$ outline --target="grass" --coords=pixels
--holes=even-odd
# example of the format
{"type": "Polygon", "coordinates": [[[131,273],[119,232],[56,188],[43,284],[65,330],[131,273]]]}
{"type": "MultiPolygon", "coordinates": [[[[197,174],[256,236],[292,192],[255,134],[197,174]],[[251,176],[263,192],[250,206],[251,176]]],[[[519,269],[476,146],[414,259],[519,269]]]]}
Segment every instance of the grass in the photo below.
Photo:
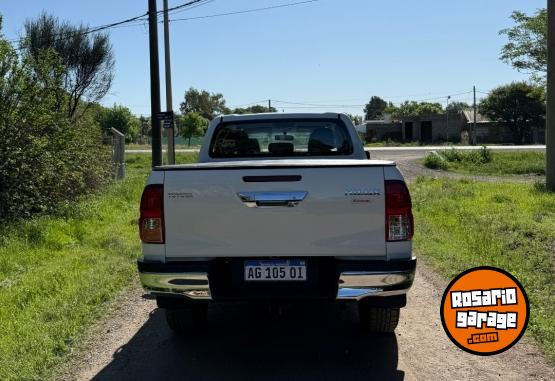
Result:
{"type": "MultiPolygon", "coordinates": [[[[129,285],[136,274],[135,261],[140,251],[137,229],[138,207],[140,197],[150,166],[150,155],[128,155],[127,176],[123,182],[113,184],[100,194],[88,197],[61,208],[56,215],[42,216],[27,220],[13,221],[0,221],[0,380],[22,379],[31,380],[51,377],[52,371],[78,342],[86,330],[100,315],[111,299],[129,285]]],[[[178,154],[178,162],[191,162],[197,157],[193,154],[178,154]]]]}
{"type": "MultiPolygon", "coordinates": [[[[428,143],[419,141],[412,141],[402,142],[391,140],[382,140],[384,141],[379,141],[368,143],[369,142],[364,143],[365,147],[402,147],[439,146],[451,147],[452,146],[467,146],[469,142],[451,142],[447,141],[435,142],[428,143]]],[[[490,145],[496,145],[495,143],[490,145]]]]}
{"type": "MultiPolygon", "coordinates": [[[[126,154],[126,169],[132,173],[141,172],[146,175],[149,171],[151,166],[151,154],[126,154]]],[[[176,164],[180,164],[191,163],[196,162],[198,157],[198,153],[176,153],[175,159],[176,164]]]]}
{"type": "MultiPolygon", "coordinates": [[[[148,144],[130,144],[126,145],[126,150],[151,150],[152,146],[148,144]]],[[[176,150],[187,149],[199,149],[201,145],[191,143],[191,147],[186,144],[177,144],[175,147],[176,150]]],[[[163,148],[164,152],[167,148],[164,144],[163,148]]]]}
{"type": "Polygon", "coordinates": [[[475,151],[462,151],[452,150],[438,151],[439,156],[435,154],[431,153],[426,156],[423,162],[427,168],[447,170],[460,173],[479,175],[545,175],[545,152],[541,151],[505,152],[493,152],[486,149],[475,151]]]}
{"type": "Polygon", "coordinates": [[[387,140],[383,141],[379,141],[368,143],[369,142],[364,143],[365,147],[410,147],[421,146],[422,144],[418,142],[413,141],[411,142],[399,142],[390,140],[387,140]]]}
{"type": "MultiPolygon", "coordinates": [[[[175,140],[176,149],[196,149],[200,148],[203,137],[192,137],[190,147],[187,140],[182,137],[178,136],[175,140]]],[[[130,149],[137,150],[139,149],[144,150],[151,150],[151,145],[147,143],[148,144],[135,144],[134,143],[126,145],[126,149],[130,149]]],[[[167,139],[164,135],[162,138],[163,150],[167,149],[167,139]]]]}
{"type": "Polygon", "coordinates": [[[417,253],[426,259],[441,273],[450,279],[462,271],[475,266],[489,265],[505,269],[518,278],[525,288],[531,302],[531,316],[528,332],[535,338],[551,359],[555,361],[555,193],[549,193],[537,185],[527,184],[470,182],[466,180],[438,180],[419,178],[411,187],[414,207],[416,232],[414,242],[417,253]]]}

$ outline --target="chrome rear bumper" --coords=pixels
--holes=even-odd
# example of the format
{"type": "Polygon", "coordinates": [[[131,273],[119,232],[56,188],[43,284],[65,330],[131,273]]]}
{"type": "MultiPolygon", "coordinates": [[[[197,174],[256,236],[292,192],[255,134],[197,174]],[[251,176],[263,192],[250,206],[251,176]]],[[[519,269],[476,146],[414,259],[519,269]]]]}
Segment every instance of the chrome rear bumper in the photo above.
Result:
{"type": "Polygon", "coordinates": [[[359,300],[368,297],[380,297],[406,294],[413,283],[414,277],[414,269],[394,272],[371,272],[373,271],[344,272],[340,273],[337,300],[359,300]]]}
{"type": "MultiPolygon", "coordinates": [[[[385,297],[406,294],[413,283],[415,273],[416,259],[414,258],[409,261],[367,261],[361,262],[357,261],[339,262],[338,267],[338,285],[337,300],[359,300],[370,297],[385,297]]],[[[158,263],[154,264],[139,262],[139,273],[141,282],[145,290],[150,293],[160,295],[165,294],[183,296],[192,300],[212,300],[209,278],[209,265],[195,265],[190,270],[186,266],[171,264],[158,263]]]]}
{"type": "Polygon", "coordinates": [[[139,274],[142,285],[145,290],[152,293],[165,294],[172,294],[181,295],[194,300],[212,300],[209,286],[208,273],[198,273],[192,272],[190,273],[181,273],[177,274],[167,273],[141,273],[139,274]]]}

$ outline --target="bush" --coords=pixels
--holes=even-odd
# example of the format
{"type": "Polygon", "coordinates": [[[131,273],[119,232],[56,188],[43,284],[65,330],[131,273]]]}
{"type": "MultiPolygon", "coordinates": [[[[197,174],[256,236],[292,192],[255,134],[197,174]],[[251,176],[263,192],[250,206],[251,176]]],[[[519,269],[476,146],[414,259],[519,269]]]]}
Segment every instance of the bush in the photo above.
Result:
{"type": "Polygon", "coordinates": [[[490,162],[493,160],[493,156],[491,150],[484,146],[480,150],[464,151],[457,150],[453,148],[450,150],[441,151],[441,156],[446,160],[451,163],[460,163],[481,164],[485,164],[490,162]]]}
{"type": "Polygon", "coordinates": [[[463,155],[460,151],[453,148],[450,150],[442,151],[441,154],[447,161],[452,162],[459,162],[463,160],[463,155]]]}
{"type": "Polygon", "coordinates": [[[87,114],[78,120],[70,119],[67,110],[67,102],[59,102],[68,96],[62,87],[65,70],[59,63],[57,56],[51,52],[43,54],[39,59],[18,56],[14,49],[5,41],[0,40],[0,120],[0,134],[2,141],[0,145],[0,218],[16,218],[54,210],[61,202],[73,199],[106,183],[109,177],[110,163],[110,153],[108,147],[102,145],[100,128],[87,114]]]}
{"type": "Polygon", "coordinates": [[[424,165],[428,168],[432,169],[436,169],[447,170],[448,168],[448,164],[447,162],[442,156],[435,152],[431,152],[425,157],[424,161],[424,165]]]}
{"type": "Polygon", "coordinates": [[[485,164],[491,162],[493,158],[492,155],[491,150],[484,146],[478,151],[473,151],[467,152],[461,155],[461,161],[476,164],[485,164]]]}

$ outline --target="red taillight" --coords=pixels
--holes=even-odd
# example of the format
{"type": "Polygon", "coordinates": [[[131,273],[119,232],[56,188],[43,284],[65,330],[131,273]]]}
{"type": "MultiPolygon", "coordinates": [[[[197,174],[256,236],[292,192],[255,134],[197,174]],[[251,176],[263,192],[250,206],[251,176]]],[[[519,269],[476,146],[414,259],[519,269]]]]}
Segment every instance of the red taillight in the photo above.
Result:
{"type": "Polygon", "coordinates": [[[163,185],[156,184],[146,186],[142,195],[140,207],[140,217],[139,221],[140,237],[144,243],[164,243],[164,224],[163,201],[164,192],[163,189],[163,185]]]}
{"type": "Polygon", "coordinates": [[[411,198],[407,186],[403,181],[397,180],[385,180],[386,218],[386,241],[400,241],[411,240],[413,235],[413,220],[411,198]]]}

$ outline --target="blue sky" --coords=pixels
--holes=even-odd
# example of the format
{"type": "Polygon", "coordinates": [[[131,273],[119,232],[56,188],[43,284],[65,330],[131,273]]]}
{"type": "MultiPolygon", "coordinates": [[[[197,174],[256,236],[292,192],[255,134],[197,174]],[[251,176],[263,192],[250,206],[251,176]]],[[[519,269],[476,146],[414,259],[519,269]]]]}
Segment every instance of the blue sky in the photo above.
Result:
{"type": "MultiPolygon", "coordinates": [[[[402,0],[379,1],[373,0],[321,0],[312,3],[260,12],[206,19],[172,22],[171,29],[174,109],[178,107],[185,91],[191,86],[224,94],[229,106],[236,106],[271,98],[280,111],[340,111],[362,114],[362,105],[374,94],[396,103],[407,99],[446,102],[446,96],[471,91],[474,84],[483,92],[501,84],[527,78],[498,60],[499,51],[506,38],[497,34],[499,30],[511,25],[510,14],[515,9],[532,12],[546,4],[546,0],[466,0],[462,1],[402,0]],[[327,105],[331,107],[300,105],[295,103],[327,105]]],[[[43,10],[69,21],[97,26],[141,14],[146,11],[147,0],[106,0],[84,1],[58,0],[3,0],[0,10],[4,17],[3,35],[10,39],[20,37],[24,20],[37,16],[43,10]]],[[[127,105],[137,114],[150,114],[148,43],[147,25],[114,29],[110,32],[116,60],[115,84],[103,103],[109,105],[115,103],[127,105]]],[[[175,19],[272,6],[295,2],[301,0],[214,0],[206,4],[171,16],[175,19]]],[[[453,100],[471,101],[471,93],[453,96],[453,100]]],[[[182,4],[188,0],[170,0],[170,6],[182,4]]],[[[162,103],[164,107],[164,88],[162,83],[162,103]]],[[[163,49],[160,64],[163,69],[163,49]]]]}

